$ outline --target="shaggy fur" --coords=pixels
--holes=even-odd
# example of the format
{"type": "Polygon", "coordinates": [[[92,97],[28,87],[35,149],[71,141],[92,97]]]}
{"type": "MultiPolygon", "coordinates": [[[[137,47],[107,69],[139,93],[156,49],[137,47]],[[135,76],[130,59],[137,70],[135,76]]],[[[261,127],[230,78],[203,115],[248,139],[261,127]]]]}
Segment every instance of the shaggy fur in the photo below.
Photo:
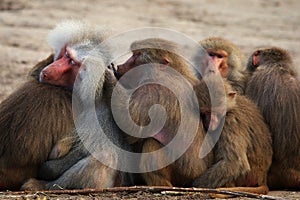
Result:
{"type": "Polygon", "coordinates": [[[299,163],[300,155],[300,83],[298,74],[293,65],[291,57],[287,51],[276,47],[272,47],[270,48],[260,49],[254,52],[251,56],[248,63],[247,68],[251,75],[246,90],[246,95],[255,102],[261,111],[265,119],[268,124],[273,135],[273,150],[274,152],[273,161],[268,178],[268,184],[270,188],[287,188],[300,189],[300,167],[299,163]]]}
{"type": "Polygon", "coordinates": [[[1,103],[0,108],[0,188],[12,190],[20,187],[23,181],[31,177],[36,177],[40,165],[47,160],[48,156],[56,142],[69,135],[74,127],[71,102],[72,98],[71,92],[61,88],[39,83],[38,80],[39,72],[45,67],[53,61],[53,55],[47,59],[39,63],[33,68],[28,81],[15,91],[1,103]]]}
{"type": "Polygon", "coordinates": [[[220,137],[213,150],[215,159],[213,166],[206,171],[203,175],[194,182],[194,186],[206,187],[210,187],[214,188],[219,187],[236,187],[245,186],[249,187],[264,186],[267,188],[267,173],[271,164],[272,156],[272,147],[271,134],[260,112],[254,103],[247,98],[238,94],[234,95],[233,91],[229,83],[224,80],[226,94],[224,95],[224,84],[216,83],[216,79],[212,74],[211,76],[205,77],[201,83],[196,86],[199,98],[200,109],[203,108],[211,108],[211,100],[208,98],[210,94],[217,100],[215,105],[219,106],[226,105],[227,109],[224,120],[225,120],[220,137]],[[206,84],[210,84],[210,90],[208,90],[206,84]]]}

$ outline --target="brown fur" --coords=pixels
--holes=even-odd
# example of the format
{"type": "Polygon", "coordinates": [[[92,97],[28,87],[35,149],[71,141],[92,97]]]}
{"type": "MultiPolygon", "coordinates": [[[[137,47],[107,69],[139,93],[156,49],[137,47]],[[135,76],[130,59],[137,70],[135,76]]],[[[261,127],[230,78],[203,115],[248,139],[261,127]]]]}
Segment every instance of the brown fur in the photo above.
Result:
{"type": "MultiPolygon", "coordinates": [[[[163,86],[156,84],[147,84],[137,89],[130,98],[129,109],[132,119],[137,125],[142,126],[148,125],[150,121],[148,114],[150,107],[155,104],[162,105],[165,109],[167,116],[167,120],[159,134],[161,138],[157,139],[155,136],[142,139],[131,140],[131,142],[142,143],[142,153],[151,152],[160,149],[166,145],[176,134],[181,120],[181,114],[179,102],[174,93],[169,89],[163,86]]],[[[197,77],[193,74],[192,70],[180,56],[176,55],[176,45],[168,41],[160,39],[148,39],[134,42],[131,46],[133,53],[133,57],[123,64],[118,66],[118,71],[120,77],[131,69],[143,64],[147,64],[151,63],[151,66],[157,66],[156,70],[151,76],[154,80],[159,79],[169,79],[177,88],[185,102],[190,101],[190,95],[179,81],[177,76],[172,75],[168,76],[162,76],[160,71],[165,69],[162,66],[166,65],[176,70],[188,81],[192,84],[198,83],[197,77]],[[130,61],[136,55],[134,63],[130,61]],[[175,53],[171,53],[170,51],[175,51],[175,53]]],[[[201,122],[199,123],[198,130],[196,130],[196,135],[191,145],[181,157],[173,163],[166,167],[159,170],[142,174],[145,180],[147,185],[168,186],[189,186],[193,180],[207,170],[212,160],[212,154],[210,154],[203,159],[199,159],[199,152],[205,133],[201,122]]],[[[141,157],[140,168],[143,170],[150,170],[150,167],[165,161],[168,157],[168,151],[160,153],[154,160],[150,161],[143,154],[141,157]]],[[[199,116],[194,113],[194,108],[190,108],[189,113],[190,120],[199,120],[199,116]]],[[[138,81],[141,77],[138,75],[133,78],[138,81]]],[[[125,123],[129,119],[123,119],[125,123]]],[[[128,105],[119,105],[123,107],[128,105]]],[[[194,133],[185,133],[189,135],[194,133]]],[[[179,143],[178,148],[181,148],[179,143]]]]}
{"type": "Polygon", "coordinates": [[[239,94],[244,94],[244,92],[246,85],[247,80],[245,76],[242,71],[243,71],[243,67],[244,57],[242,53],[238,47],[230,41],[224,38],[218,37],[211,37],[200,41],[200,45],[206,50],[207,50],[215,52],[221,50],[225,51],[225,52],[229,55],[225,56],[224,61],[220,64],[222,65],[226,65],[228,68],[228,72],[226,76],[222,77],[227,78],[228,81],[239,94]]]}
{"type": "Polygon", "coordinates": [[[225,104],[227,108],[224,125],[220,137],[213,150],[214,152],[215,162],[213,166],[206,171],[199,179],[194,182],[194,186],[206,187],[210,187],[214,188],[219,187],[232,187],[245,186],[249,187],[262,186],[266,186],[267,172],[270,166],[272,157],[271,136],[269,129],[257,107],[248,99],[244,96],[234,95],[233,91],[230,85],[224,80],[226,96],[226,104],[224,97],[223,84],[216,83],[216,79],[213,75],[208,77],[207,77],[195,88],[198,93],[200,108],[210,108],[211,104],[210,99],[206,97],[209,96],[210,91],[218,101],[218,105],[225,104]],[[211,90],[208,91],[206,84],[208,82],[211,86],[211,90]]]}
{"type": "Polygon", "coordinates": [[[70,133],[74,126],[72,117],[71,98],[71,92],[58,87],[42,84],[38,82],[38,72],[49,64],[53,62],[53,55],[37,64],[32,70],[29,80],[2,102],[0,106],[0,189],[19,189],[23,181],[31,177],[36,177],[40,165],[47,159],[52,148],[56,142],[70,133]]]}
{"type": "MultiPolygon", "coordinates": [[[[222,135],[213,152],[209,153],[205,158],[199,159],[199,153],[205,134],[201,118],[195,138],[187,150],[181,157],[171,164],[161,169],[143,174],[146,184],[151,185],[178,186],[184,186],[189,187],[193,185],[199,187],[235,187],[231,189],[238,191],[249,191],[259,193],[266,193],[268,189],[266,185],[266,175],[271,162],[272,153],[270,132],[259,111],[253,103],[244,97],[236,97],[237,104],[234,100],[227,104],[229,110],[222,135]],[[247,119],[243,126],[240,127],[240,118],[247,119]],[[242,127],[242,131],[233,132],[232,130],[240,130],[242,127]],[[251,186],[254,188],[248,187],[236,187],[239,186],[251,186]],[[248,121],[249,116],[252,120],[248,121]],[[250,129],[254,126],[254,130],[250,129]]],[[[142,151],[143,153],[156,151],[164,147],[168,142],[169,138],[174,136],[181,121],[181,115],[179,102],[174,93],[167,88],[160,85],[149,84],[138,88],[131,97],[129,104],[129,108],[132,119],[138,126],[144,126],[151,123],[148,115],[148,111],[153,104],[158,104],[164,107],[168,118],[162,129],[158,134],[161,137],[154,136],[144,139],[136,140],[142,144],[142,151]]],[[[180,72],[184,78],[194,85],[201,103],[209,103],[203,100],[208,96],[207,91],[195,80],[195,76],[189,72],[190,68],[181,59],[171,52],[156,48],[168,48],[169,41],[158,39],[148,39],[133,43],[131,47],[134,55],[123,64],[118,66],[118,71],[120,77],[131,69],[143,64],[151,63],[155,66],[167,65],[180,72]],[[144,47],[154,45],[150,48],[144,47]]],[[[154,165],[161,163],[167,160],[170,152],[166,150],[150,161],[142,154],[140,168],[147,171],[154,165]]],[[[189,101],[190,95],[173,74],[169,77],[159,76],[164,67],[159,68],[151,75],[158,79],[169,79],[173,78],[173,83],[185,98],[184,100],[189,101]]],[[[194,112],[195,107],[191,107],[189,116],[189,120],[200,119],[194,112]]],[[[231,90],[230,84],[227,84],[228,90],[231,90]]],[[[140,78],[137,73],[136,79],[140,78]]]]}
{"type": "MultiPolygon", "coordinates": [[[[107,166],[92,156],[83,145],[81,140],[77,145],[69,151],[67,155],[61,158],[49,161],[44,164],[41,170],[43,179],[50,179],[49,181],[32,179],[28,180],[22,187],[21,189],[28,190],[50,190],[63,188],[68,189],[95,188],[100,188],[131,185],[131,176],[126,173],[118,171],[107,166]]],[[[105,81],[98,84],[104,87],[101,89],[103,96],[100,100],[101,112],[98,113],[99,122],[108,138],[121,148],[129,150],[127,143],[122,142],[121,132],[113,121],[111,111],[109,107],[110,98],[113,81],[108,77],[114,77],[105,73],[106,78],[100,80],[105,81]]],[[[97,151],[100,148],[105,150],[100,152],[105,156],[113,158],[109,162],[118,167],[118,162],[126,163],[128,160],[119,161],[122,159],[118,157],[117,150],[112,146],[101,147],[97,138],[98,134],[89,124],[83,124],[79,131],[77,128],[75,132],[82,131],[88,136],[86,138],[82,138],[86,145],[90,147],[89,150],[94,149],[97,151]]],[[[56,155],[60,155],[62,149],[64,154],[65,147],[70,145],[74,140],[66,138],[57,142],[58,152],[56,155]]],[[[82,114],[89,118],[92,117],[89,111],[85,111],[82,114]]],[[[95,120],[91,118],[90,120],[95,120]]]]}
{"type": "Polygon", "coordinates": [[[269,125],[273,136],[273,147],[274,155],[268,178],[268,184],[271,189],[284,188],[289,188],[300,189],[300,167],[299,163],[300,155],[300,86],[299,77],[293,65],[291,57],[287,51],[276,47],[271,48],[259,49],[252,54],[249,60],[247,67],[248,70],[252,75],[249,80],[246,91],[246,95],[250,97],[259,107],[266,121],[269,125]]]}

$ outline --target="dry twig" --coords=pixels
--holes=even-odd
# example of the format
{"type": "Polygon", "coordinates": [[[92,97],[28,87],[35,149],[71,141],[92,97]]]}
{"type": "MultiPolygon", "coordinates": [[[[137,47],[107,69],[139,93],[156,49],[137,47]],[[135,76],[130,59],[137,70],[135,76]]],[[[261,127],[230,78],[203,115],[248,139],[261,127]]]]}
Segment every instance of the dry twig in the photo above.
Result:
{"type": "Polygon", "coordinates": [[[34,195],[41,194],[45,195],[62,194],[74,194],[83,195],[100,193],[109,192],[148,192],[152,193],[171,194],[176,195],[180,194],[195,193],[204,193],[212,195],[210,196],[215,196],[219,194],[222,195],[228,195],[231,197],[245,197],[258,199],[275,200],[280,200],[283,198],[265,195],[261,195],[243,192],[239,192],[227,190],[214,189],[202,188],[190,188],[172,187],[150,186],[134,186],[130,187],[121,187],[105,188],[91,189],[69,190],[60,190],[30,191],[2,192],[0,195],[12,196],[21,195],[34,195]]]}

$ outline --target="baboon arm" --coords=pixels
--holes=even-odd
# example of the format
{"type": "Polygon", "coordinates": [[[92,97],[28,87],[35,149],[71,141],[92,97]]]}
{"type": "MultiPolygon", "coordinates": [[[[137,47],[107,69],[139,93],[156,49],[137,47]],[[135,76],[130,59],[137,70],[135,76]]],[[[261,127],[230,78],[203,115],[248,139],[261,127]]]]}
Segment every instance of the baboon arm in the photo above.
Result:
{"type": "Polygon", "coordinates": [[[68,154],[73,146],[76,140],[74,137],[66,137],[57,142],[53,148],[52,149],[48,157],[48,160],[51,160],[60,158],[68,154]]]}
{"type": "Polygon", "coordinates": [[[80,149],[76,148],[72,149],[67,155],[58,159],[50,160],[45,162],[41,167],[38,174],[38,178],[44,180],[53,180],[59,177],[60,176],[68,169],[80,160],[85,157],[89,154],[85,148],[81,147],[80,149]]]}

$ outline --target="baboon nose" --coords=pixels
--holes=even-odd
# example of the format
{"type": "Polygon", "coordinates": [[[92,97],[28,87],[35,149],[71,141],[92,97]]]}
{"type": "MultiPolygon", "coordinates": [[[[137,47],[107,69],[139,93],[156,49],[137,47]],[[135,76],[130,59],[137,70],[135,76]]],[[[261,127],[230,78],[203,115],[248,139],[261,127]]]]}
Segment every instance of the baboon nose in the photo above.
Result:
{"type": "Polygon", "coordinates": [[[42,71],[41,74],[41,79],[44,80],[49,80],[49,76],[47,72],[42,71]]]}

